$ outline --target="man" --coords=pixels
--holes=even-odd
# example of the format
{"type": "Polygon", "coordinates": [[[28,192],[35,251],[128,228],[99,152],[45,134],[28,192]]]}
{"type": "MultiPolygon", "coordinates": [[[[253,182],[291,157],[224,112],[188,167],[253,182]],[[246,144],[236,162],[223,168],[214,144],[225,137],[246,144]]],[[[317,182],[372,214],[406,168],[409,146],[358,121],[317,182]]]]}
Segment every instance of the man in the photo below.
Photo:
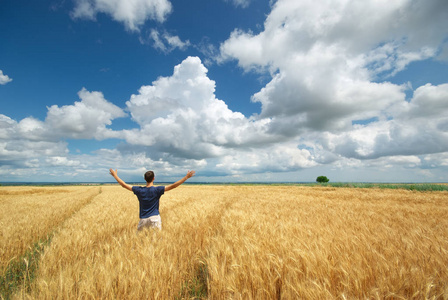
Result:
{"type": "Polygon", "coordinates": [[[160,198],[164,193],[177,187],[195,175],[195,171],[188,171],[186,176],[174,183],[166,186],[154,186],[154,182],[155,176],[153,171],[147,171],[144,176],[146,183],[146,187],[127,185],[117,174],[117,170],[109,169],[110,173],[121,186],[126,189],[133,192],[137,197],[139,201],[139,205],[140,219],[137,230],[139,231],[147,227],[155,227],[161,229],[161,220],[159,212],[159,204],[160,198]]]}

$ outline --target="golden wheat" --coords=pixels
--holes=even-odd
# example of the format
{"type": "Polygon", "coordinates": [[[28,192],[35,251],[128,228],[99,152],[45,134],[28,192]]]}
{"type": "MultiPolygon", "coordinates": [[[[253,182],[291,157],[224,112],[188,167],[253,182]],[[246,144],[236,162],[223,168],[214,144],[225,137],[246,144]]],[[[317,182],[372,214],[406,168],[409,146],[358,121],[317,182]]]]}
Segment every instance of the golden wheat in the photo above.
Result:
{"type": "Polygon", "coordinates": [[[1,231],[0,236],[0,273],[2,274],[7,265],[11,260],[20,256],[36,242],[41,239],[45,238],[59,224],[71,215],[75,211],[86,204],[91,198],[98,194],[99,188],[64,187],[66,188],[42,187],[35,188],[27,187],[0,187],[0,209],[1,213],[0,218],[1,231]]]}
{"type": "Polygon", "coordinates": [[[63,223],[42,257],[37,277],[30,293],[23,290],[14,296],[18,298],[51,299],[97,298],[108,299],[167,299],[199,297],[213,299],[380,299],[388,298],[448,299],[448,192],[416,192],[397,190],[359,189],[282,186],[192,186],[186,185],[165,194],[161,201],[162,231],[152,230],[137,233],[138,202],[133,194],[117,186],[105,187],[99,195],[63,223]]]}

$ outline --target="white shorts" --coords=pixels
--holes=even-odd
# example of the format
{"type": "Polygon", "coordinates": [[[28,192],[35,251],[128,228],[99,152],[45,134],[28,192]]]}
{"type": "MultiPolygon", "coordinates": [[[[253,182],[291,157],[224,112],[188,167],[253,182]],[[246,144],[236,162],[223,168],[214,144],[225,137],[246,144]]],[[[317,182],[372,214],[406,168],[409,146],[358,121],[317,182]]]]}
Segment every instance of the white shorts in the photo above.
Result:
{"type": "Polygon", "coordinates": [[[144,229],[145,228],[157,228],[161,230],[162,228],[162,224],[160,215],[156,215],[148,218],[140,219],[137,230],[140,231],[144,229]]]}

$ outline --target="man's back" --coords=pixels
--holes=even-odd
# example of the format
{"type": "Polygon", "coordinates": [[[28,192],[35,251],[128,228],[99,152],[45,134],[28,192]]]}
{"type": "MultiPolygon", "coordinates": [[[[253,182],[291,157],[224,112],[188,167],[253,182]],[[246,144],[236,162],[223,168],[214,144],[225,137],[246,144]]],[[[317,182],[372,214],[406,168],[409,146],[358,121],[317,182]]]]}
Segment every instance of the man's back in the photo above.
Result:
{"type": "Polygon", "coordinates": [[[152,186],[148,187],[132,186],[132,190],[137,197],[139,201],[140,214],[140,218],[147,218],[155,215],[159,215],[159,207],[160,197],[164,194],[165,190],[165,186],[152,186]]]}

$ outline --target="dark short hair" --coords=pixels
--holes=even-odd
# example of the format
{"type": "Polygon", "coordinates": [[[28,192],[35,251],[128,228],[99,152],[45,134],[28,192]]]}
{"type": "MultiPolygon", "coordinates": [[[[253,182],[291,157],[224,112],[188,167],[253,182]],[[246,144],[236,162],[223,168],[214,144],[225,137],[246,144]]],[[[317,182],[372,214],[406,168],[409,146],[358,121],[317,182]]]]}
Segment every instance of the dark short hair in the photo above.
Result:
{"type": "Polygon", "coordinates": [[[153,181],[154,179],[154,172],[152,171],[147,171],[144,175],[144,177],[147,183],[149,183],[153,181]]]}

